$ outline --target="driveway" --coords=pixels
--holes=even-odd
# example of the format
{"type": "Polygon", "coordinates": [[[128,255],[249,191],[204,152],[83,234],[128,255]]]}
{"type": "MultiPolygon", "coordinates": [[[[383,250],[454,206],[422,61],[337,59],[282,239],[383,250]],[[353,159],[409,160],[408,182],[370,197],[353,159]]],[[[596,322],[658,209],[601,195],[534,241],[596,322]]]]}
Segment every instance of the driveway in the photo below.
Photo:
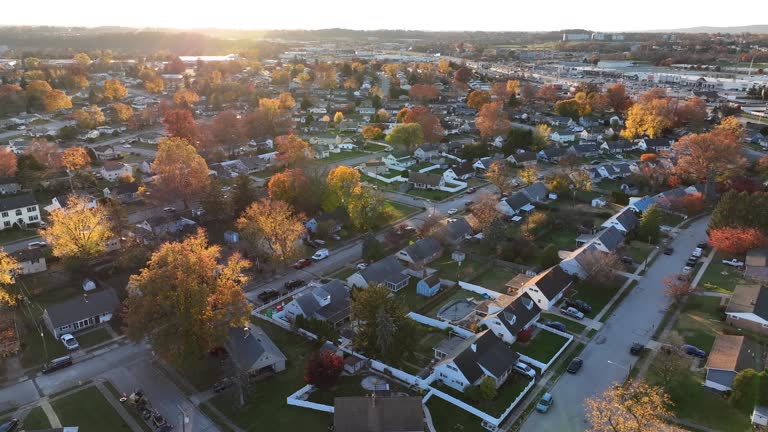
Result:
{"type": "Polygon", "coordinates": [[[664,294],[663,280],[667,275],[679,273],[697,243],[706,239],[706,228],[709,221],[708,217],[693,223],[689,228],[682,230],[671,244],[675,250],[672,256],[660,255],[634,289],[624,300],[580,355],[584,360],[584,368],[576,375],[564,374],[550,392],[554,395],[555,404],[545,416],[534,411],[522,426],[521,431],[536,432],[540,431],[579,432],[587,430],[583,403],[587,398],[601,393],[613,383],[623,381],[637,358],[629,355],[629,347],[635,341],[647,344],[670,304],[669,300],[664,294]]]}

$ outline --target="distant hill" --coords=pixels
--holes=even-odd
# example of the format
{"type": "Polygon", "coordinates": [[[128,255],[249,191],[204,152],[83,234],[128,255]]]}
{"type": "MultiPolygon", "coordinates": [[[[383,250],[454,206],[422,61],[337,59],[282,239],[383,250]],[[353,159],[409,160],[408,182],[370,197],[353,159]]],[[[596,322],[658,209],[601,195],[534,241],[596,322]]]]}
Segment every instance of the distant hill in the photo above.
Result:
{"type": "Polygon", "coordinates": [[[728,27],[717,27],[703,26],[678,29],[656,30],[646,30],[650,33],[729,33],[733,34],[738,33],[768,33],[768,24],[762,25],[752,25],[728,27]]]}

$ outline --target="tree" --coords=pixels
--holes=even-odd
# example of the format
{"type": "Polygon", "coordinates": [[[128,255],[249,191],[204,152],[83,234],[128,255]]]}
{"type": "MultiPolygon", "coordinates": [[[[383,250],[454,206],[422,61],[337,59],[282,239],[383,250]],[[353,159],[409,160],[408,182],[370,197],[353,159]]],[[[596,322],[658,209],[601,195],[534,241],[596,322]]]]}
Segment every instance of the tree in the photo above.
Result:
{"type": "Polygon", "coordinates": [[[660,209],[656,205],[652,205],[643,212],[637,230],[638,239],[642,241],[646,241],[651,244],[657,243],[659,239],[662,214],[660,209]]]}
{"type": "Polygon", "coordinates": [[[218,219],[229,213],[230,207],[229,208],[230,203],[224,198],[224,194],[222,190],[222,184],[217,180],[211,180],[200,199],[200,207],[204,210],[206,217],[213,219],[218,219]]]}
{"type": "Polygon", "coordinates": [[[182,242],[172,242],[162,244],[139,274],[131,276],[128,286],[128,297],[125,303],[126,312],[123,316],[129,338],[135,341],[147,338],[161,358],[178,365],[190,359],[200,358],[214,348],[224,345],[231,330],[244,328],[247,324],[251,309],[242,288],[247,280],[242,274],[244,269],[250,265],[237,252],[220,265],[220,247],[209,245],[204,230],[199,230],[196,234],[187,238],[182,242]]]}
{"type": "Polygon", "coordinates": [[[165,126],[168,136],[175,137],[185,140],[191,144],[195,142],[198,132],[197,126],[191,112],[183,109],[172,109],[165,112],[162,121],[165,126]]]}
{"type": "Polygon", "coordinates": [[[465,84],[472,78],[472,74],[473,74],[471,70],[465,66],[462,66],[455,72],[454,76],[454,80],[459,82],[465,84]]]}
{"type": "Polygon", "coordinates": [[[679,106],[677,112],[677,116],[680,122],[685,123],[701,124],[706,120],[707,114],[707,105],[701,98],[694,96],[684,104],[679,106]]]}
{"type": "Polygon", "coordinates": [[[600,395],[588,398],[585,402],[587,422],[591,425],[590,431],[597,432],[646,432],[671,430],[663,423],[674,415],[670,410],[672,403],[668,395],[660,388],[640,382],[630,382],[626,384],[613,383],[610,388],[600,395]]]}
{"type": "Polygon", "coordinates": [[[605,96],[607,105],[613,109],[616,113],[624,113],[631,105],[631,101],[627,95],[625,86],[620,83],[616,83],[607,88],[605,96]]]}
{"type": "Polygon", "coordinates": [[[96,257],[106,250],[107,241],[115,236],[105,208],[100,205],[91,208],[90,201],[87,197],[72,194],[68,199],[66,207],[51,212],[48,226],[39,232],[52,247],[52,252],[56,257],[80,260],[96,257]]]}
{"type": "Polygon", "coordinates": [[[198,94],[192,90],[186,89],[181,89],[176,92],[173,97],[174,102],[176,106],[187,110],[199,102],[200,98],[198,94]]]}
{"type": "Polygon", "coordinates": [[[536,94],[536,97],[546,103],[554,103],[558,98],[558,93],[556,88],[551,84],[544,84],[538,91],[536,94]]]}
{"type": "Polygon", "coordinates": [[[355,169],[341,165],[330,171],[327,177],[327,197],[323,205],[324,209],[329,212],[334,210],[341,205],[346,208],[349,201],[360,188],[361,175],[359,171],[355,169]]]}
{"type": "Polygon", "coordinates": [[[95,105],[90,105],[89,107],[77,110],[73,113],[78,127],[82,129],[93,129],[105,123],[106,122],[106,118],[101,109],[95,105]]]}
{"type": "Polygon", "coordinates": [[[493,184],[503,193],[507,193],[511,191],[512,184],[511,181],[513,176],[508,164],[505,160],[499,160],[491,163],[486,173],[486,178],[493,184]]]}
{"type": "Polygon", "coordinates": [[[484,192],[479,195],[471,206],[471,212],[477,221],[479,230],[483,231],[495,220],[501,216],[497,208],[498,201],[495,196],[488,192],[484,192]]]}
{"type": "Polygon", "coordinates": [[[640,161],[643,162],[656,162],[658,159],[658,155],[654,153],[643,153],[642,155],[641,153],[640,161]]]}
{"type": "Polygon", "coordinates": [[[68,109],[72,108],[72,104],[70,98],[63,91],[59,90],[52,90],[45,95],[43,99],[44,109],[48,112],[52,112],[64,109],[68,109]]]}
{"type": "Polygon", "coordinates": [[[278,96],[279,104],[279,109],[284,110],[289,110],[293,108],[296,104],[296,102],[290,93],[284,92],[278,96]]]}
{"type": "MultiPolygon", "coordinates": [[[[665,130],[674,126],[675,122],[675,115],[676,103],[670,98],[653,99],[643,102],[643,96],[641,96],[641,101],[633,105],[628,111],[624,130],[621,135],[630,140],[643,135],[647,135],[651,138],[656,138],[662,135],[665,130]]],[[[647,95],[650,91],[643,94],[647,95]]]]}
{"type": "Polygon", "coordinates": [[[271,176],[267,185],[269,197],[273,199],[279,200],[296,205],[298,198],[302,195],[302,191],[306,189],[308,181],[303,169],[287,169],[282,172],[276,173],[271,176]]]}
{"type": "Polygon", "coordinates": [[[111,113],[111,121],[114,123],[125,123],[129,122],[133,119],[134,113],[133,108],[129,105],[122,103],[117,102],[110,105],[111,113]]]}
{"type": "Polygon", "coordinates": [[[77,54],[73,55],[73,59],[81,68],[85,68],[89,66],[92,60],[91,59],[86,53],[82,52],[77,54]]]}
{"type": "Polygon", "coordinates": [[[332,351],[326,350],[324,351],[316,351],[311,353],[306,360],[304,377],[305,383],[310,384],[321,389],[331,387],[337,381],[343,370],[344,364],[343,357],[335,354],[332,351]]]}
{"type": "Polygon", "coordinates": [[[247,138],[256,139],[273,134],[273,126],[265,110],[259,108],[248,114],[241,122],[243,133],[247,138]]]}
{"type": "Polygon", "coordinates": [[[538,210],[530,213],[527,217],[521,231],[522,236],[529,240],[534,240],[537,234],[546,228],[552,223],[547,213],[538,210]]]}
{"type": "Polygon", "coordinates": [[[717,126],[716,129],[725,131],[729,132],[734,135],[737,141],[741,140],[744,136],[745,133],[744,128],[740,121],[734,116],[730,116],[723,118],[717,126]]]}
{"type": "Polygon", "coordinates": [[[709,243],[715,248],[721,251],[732,254],[742,254],[751,249],[763,246],[768,243],[768,238],[763,230],[754,227],[732,226],[730,227],[723,227],[710,229],[709,234],[709,243]]]}
{"type": "Polygon", "coordinates": [[[728,401],[735,407],[746,413],[751,412],[754,408],[758,396],[759,382],[766,377],[762,374],[758,374],[753,368],[749,368],[739,371],[735,377],[731,385],[732,390],[728,401]]]}
{"type": "Polygon", "coordinates": [[[570,187],[570,183],[569,178],[564,174],[560,173],[556,173],[546,178],[546,183],[548,190],[553,192],[559,195],[562,195],[568,192],[570,187]]]}
{"type": "Polygon", "coordinates": [[[368,125],[363,128],[362,133],[363,138],[371,140],[378,140],[382,139],[384,135],[381,129],[374,126],[368,125]]]}
{"type": "Polygon", "coordinates": [[[27,85],[25,89],[26,90],[27,102],[28,108],[40,110],[44,108],[44,99],[47,94],[52,91],[52,88],[48,82],[40,80],[32,80],[27,85]]]}
{"type": "Polygon", "coordinates": [[[676,172],[681,175],[697,181],[708,179],[710,175],[719,176],[726,173],[740,169],[745,165],[746,161],[742,155],[743,150],[733,134],[723,130],[715,130],[707,133],[686,135],[672,145],[672,152],[677,158],[676,172]]]}
{"type": "Polygon", "coordinates": [[[21,269],[21,267],[17,261],[10,255],[0,248],[0,305],[13,306],[17,304],[17,297],[7,291],[6,286],[11,285],[15,283],[15,277],[21,269]]]}
{"type": "Polygon", "coordinates": [[[232,190],[232,208],[236,217],[252,203],[256,200],[256,192],[252,185],[250,177],[245,173],[240,173],[236,178],[232,190]]]}
{"type": "Polygon", "coordinates": [[[660,384],[665,390],[669,391],[673,388],[673,384],[683,377],[690,366],[690,359],[678,348],[685,343],[683,339],[677,332],[672,331],[661,341],[665,344],[662,348],[660,353],[655,356],[651,366],[653,374],[659,378],[660,384]]]}
{"type": "Polygon", "coordinates": [[[542,250],[539,259],[539,265],[543,268],[548,268],[558,264],[561,260],[558,251],[558,247],[554,244],[550,243],[542,250]]]}
{"type": "Polygon", "coordinates": [[[359,231],[367,231],[371,229],[379,218],[384,210],[384,205],[386,201],[384,195],[379,191],[370,187],[360,187],[355,189],[351,197],[347,200],[346,209],[352,223],[359,231]]]}
{"type": "Polygon", "coordinates": [[[765,155],[760,158],[756,164],[756,169],[764,176],[768,176],[768,155],[765,155]]]}
{"type": "Polygon", "coordinates": [[[158,76],[154,76],[149,78],[144,81],[144,86],[147,91],[154,94],[159,94],[163,92],[164,88],[164,82],[162,78],[158,76]]]}
{"type": "Polygon", "coordinates": [[[73,173],[78,171],[83,168],[87,167],[90,163],[91,159],[86,149],[79,146],[67,148],[63,153],[61,157],[62,164],[66,169],[70,180],[71,188],[74,190],[72,182],[72,177],[73,173]]]}
{"type": "Polygon", "coordinates": [[[396,116],[396,122],[399,123],[403,123],[408,114],[409,112],[410,114],[410,109],[406,107],[405,107],[400,110],[396,116]]]}
{"type": "Polygon", "coordinates": [[[536,165],[534,165],[523,168],[517,176],[527,185],[533,184],[538,181],[539,172],[536,165]]]}
{"type": "Polygon", "coordinates": [[[467,105],[478,110],[484,105],[491,102],[491,96],[489,92],[485,90],[474,90],[468,95],[467,100],[467,105]]]}
{"type": "Polygon", "coordinates": [[[481,107],[475,121],[482,137],[487,138],[505,134],[511,129],[511,122],[508,120],[506,112],[502,111],[502,102],[490,102],[481,107]]]}
{"type": "Polygon", "coordinates": [[[286,165],[290,166],[294,166],[305,161],[314,155],[308,143],[297,136],[297,135],[292,134],[290,135],[284,135],[276,137],[277,160],[286,165]]]}
{"type": "Polygon", "coordinates": [[[408,149],[414,149],[424,143],[423,129],[419,124],[413,123],[408,124],[402,124],[395,127],[386,137],[386,142],[393,145],[400,145],[404,146],[408,149]]]}
{"type": "Polygon", "coordinates": [[[102,92],[102,96],[105,100],[110,101],[124,99],[127,95],[127,90],[124,86],[119,80],[115,79],[111,79],[104,82],[102,92]]]}
{"type": "Polygon", "coordinates": [[[161,196],[175,200],[182,199],[187,209],[192,199],[202,194],[206,189],[210,180],[208,167],[204,159],[199,155],[194,147],[185,139],[175,137],[161,138],[155,159],[151,165],[152,171],[156,173],[157,179],[154,183],[161,196]]]}
{"type": "Polygon", "coordinates": [[[236,149],[242,144],[243,136],[239,120],[236,113],[230,110],[222,112],[215,117],[211,129],[212,138],[215,142],[226,149],[230,155],[233,155],[236,149]]]}
{"type": "Polygon", "coordinates": [[[691,293],[691,286],[689,281],[682,281],[678,279],[677,275],[673,275],[666,278],[662,281],[666,288],[664,292],[666,296],[670,298],[676,305],[682,304],[683,300],[691,293]]]}
{"type": "Polygon", "coordinates": [[[521,95],[526,102],[532,102],[535,100],[538,90],[534,85],[527,81],[521,88],[521,95]]]}
{"type": "Polygon", "coordinates": [[[587,250],[582,253],[582,258],[579,262],[581,266],[587,275],[584,280],[585,283],[594,283],[602,285],[610,281],[613,277],[613,271],[622,267],[619,257],[614,253],[606,253],[596,250],[587,250]]]}
{"type": "Polygon", "coordinates": [[[424,141],[431,143],[435,143],[442,139],[444,132],[440,124],[440,120],[430,112],[429,108],[424,106],[417,106],[410,110],[405,117],[405,123],[418,123],[421,127],[424,141]]]}
{"type": "Polygon", "coordinates": [[[298,240],[303,236],[306,230],[303,224],[303,215],[294,213],[293,209],[289,204],[282,201],[267,198],[259,200],[251,204],[242,214],[235,224],[241,230],[245,238],[249,239],[255,246],[264,252],[276,257],[284,263],[293,257],[297,251],[298,240]]]}
{"type": "Polygon", "coordinates": [[[409,94],[412,99],[424,102],[430,101],[438,98],[440,93],[438,89],[434,85],[426,84],[415,84],[409,89],[409,94]]]}
{"type": "Polygon", "coordinates": [[[368,235],[363,239],[362,250],[362,257],[365,262],[369,263],[377,261],[386,257],[387,255],[386,250],[381,242],[373,235],[368,235]]]}
{"type": "MultiPolygon", "coordinates": [[[[60,150],[59,146],[54,142],[50,142],[44,139],[33,139],[32,143],[26,150],[26,154],[32,157],[41,169],[45,169],[49,173],[56,172],[62,168],[62,158],[63,154],[60,150]]],[[[17,165],[21,165],[21,160],[19,157],[17,165]]]]}
{"type": "Polygon", "coordinates": [[[496,380],[490,376],[486,376],[479,385],[480,395],[481,399],[487,401],[492,400],[497,396],[496,380]]]}
{"type": "Polygon", "coordinates": [[[561,100],[555,103],[554,108],[555,113],[561,116],[568,117],[575,120],[579,118],[581,114],[581,106],[576,99],[570,99],[566,100],[561,100]]]}
{"type": "Polygon", "coordinates": [[[15,177],[17,170],[17,158],[16,154],[6,148],[0,148],[0,176],[7,177],[15,177]]]}
{"type": "Polygon", "coordinates": [[[186,67],[181,59],[177,55],[169,61],[164,64],[163,69],[164,73],[169,74],[174,74],[178,75],[182,74],[186,71],[186,67]]]}
{"type": "Polygon", "coordinates": [[[344,116],[343,113],[339,112],[336,112],[333,118],[334,123],[339,124],[344,120],[344,116]]]}
{"type": "Polygon", "coordinates": [[[354,346],[370,357],[389,362],[397,359],[406,360],[412,356],[412,349],[417,334],[416,323],[407,317],[409,310],[399,299],[391,295],[391,290],[378,284],[362,290],[354,291],[351,304],[351,319],[358,324],[354,340],[354,346]]]}
{"type": "Polygon", "coordinates": [[[704,197],[702,193],[697,192],[692,194],[687,194],[676,202],[673,203],[674,207],[683,211],[690,217],[696,215],[700,213],[705,209],[706,205],[704,197]]]}

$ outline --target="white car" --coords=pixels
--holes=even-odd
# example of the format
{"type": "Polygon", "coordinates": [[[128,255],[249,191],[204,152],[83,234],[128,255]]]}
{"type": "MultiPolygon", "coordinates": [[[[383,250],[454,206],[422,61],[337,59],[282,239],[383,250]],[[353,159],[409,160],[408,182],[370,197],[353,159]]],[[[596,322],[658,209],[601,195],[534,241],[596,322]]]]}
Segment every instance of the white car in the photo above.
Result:
{"type": "Polygon", "coordinates": [[[458,211],[458,209],[454,208],[452,208],[447,211],[448,216],[449,215],[453,215],[457,213],[458,211]]]}
{"type": "Polygon", "coordinates": [[[328,249],[325,248],[317,250],[311,257],[314,261],[318,261],[326,258],[330,255],[328,249]]]}
{"type": "Polygon", "coordinates": [[[514,370],[519,373],[525,375],[529,376],[531,378],[535,378],[536,374],[536,372],[528,365],[522,362],[517,362],[514,366],[514,370]]]}
{"type": "Polygon", "coordinates": [[[693,256],[698,258],[702,256],[703,252],[704,251],[700,248],[696,248],[692,253],[692,257],[693,256]]]}
{"type": "Polygon", "coordinates": [[[360,263],[356,266],[358,270],[362,270],[366,268],[367,266],[367,264],[365,263],[360,263]]]}
{"type": "Polygon", "coordinates": [[[726,265],[739,268],[744,266],[744,262],[738,260],[734,258],[735,259],[727,260],[722,260],[722,264],[726,265]]]}
{"type": "Polygon", "coordinates": [[[78,342],[73,335],[72,335],[68,333],[61,336],[60,339],[68,350],[74,350],[79,349],[79,344],[78,342]]]}
{"type": "Polygon", "coordinates": [[[27,247],[30,249],[40,248],[48,246],[47,245],[47,243],[43,241],[36,241],[28,243],[27,247]]]}
{"type": "Polygon", "coordinates": [[[126,144],[128,143],[124,144],[123,143],[122,147],[126,148],[130,148],[133,146],[130,144],[126,144]]]}

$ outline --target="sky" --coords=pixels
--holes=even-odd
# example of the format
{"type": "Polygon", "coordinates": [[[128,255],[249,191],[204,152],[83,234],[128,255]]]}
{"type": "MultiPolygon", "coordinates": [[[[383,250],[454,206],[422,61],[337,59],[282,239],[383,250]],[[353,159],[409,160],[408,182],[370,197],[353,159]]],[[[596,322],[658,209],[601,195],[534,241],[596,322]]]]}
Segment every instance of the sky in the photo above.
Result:
{"type": "Polygon", "coordinates": [[[764,24],[765,0],[741,0],[732,7],[711,5],[693,0],[646,0],[634,2],[611,0],[543,0],[539,1],[489,0],[458,1],[414,0],[373,1],[369,0],[289,0],[275,1],[253,0],[178,1],[174,0],[135,0],[118,3],[89,0],[35,0],[35,13],[0,14],[0,25],[39,25],[96,27],[113,26],[178,28],[293,29],[343,28],[369,30],[380,29],[515,31],[548,31],[577,28],[599,31],[631,31],[684,28],[699,26],[734,26],[764,24]]]}

